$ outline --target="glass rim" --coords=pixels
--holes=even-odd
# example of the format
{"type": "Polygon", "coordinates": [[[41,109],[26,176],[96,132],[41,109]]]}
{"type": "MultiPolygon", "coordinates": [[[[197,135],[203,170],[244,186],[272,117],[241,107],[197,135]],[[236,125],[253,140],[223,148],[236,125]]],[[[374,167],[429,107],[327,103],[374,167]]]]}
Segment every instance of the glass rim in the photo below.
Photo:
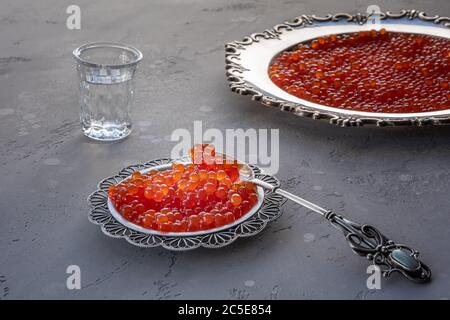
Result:
{"type": "Polygon", "coordinates": [[[113,42],[93,42],[84,44],[73,50],[72,54],[75,60],[78,62],[88,66],[95,67],[123,68],[135,65],[142,60],[143,56],[142,52],[136,48],[132,46],[126,44],[113,42]],[[126,50],[134,54],[135,58],[131,61],[126,63],[116,64],[105,64],[92,62],[81,57],[82,52],[88,49],[94,49],[97,48],[117,48],[121,49],[126,50]]]}

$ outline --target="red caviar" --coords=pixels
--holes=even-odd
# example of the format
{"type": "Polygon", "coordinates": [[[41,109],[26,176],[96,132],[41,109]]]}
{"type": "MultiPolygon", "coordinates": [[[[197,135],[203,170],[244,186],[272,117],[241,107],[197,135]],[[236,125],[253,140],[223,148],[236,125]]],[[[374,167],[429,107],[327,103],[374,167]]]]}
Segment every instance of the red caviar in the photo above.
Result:
{"type": "Polygon", "coordinates": [[[173,163],[171,169],[159,171],[155,170],[145,173],[136,172],[129,178],[109,188],[109,197],[117,211],[127,220],[148,229],[158,230],[164,232],[186,232],[211,229],[229,224],[246,214],[259,201],[254,183],[239,180],[239,167],[237,162],[225,161],[215,154],[214,146],[208,145],[197,145],[191,151],[191,156],[200,162],[195,164],[173,163]]]}
{"type": "Polygon", "coordinates": [[[436,111],[450,108],[450,39],[414,34],[388,32],[383,29],[321,37],[308,42],[300,43],[291,50],[283,52],[274,59],[269,68],[269,76],[275,84],[292,95],[305,100],[324,105],[344,109],[371,112],[403,113],[436,111]]]}

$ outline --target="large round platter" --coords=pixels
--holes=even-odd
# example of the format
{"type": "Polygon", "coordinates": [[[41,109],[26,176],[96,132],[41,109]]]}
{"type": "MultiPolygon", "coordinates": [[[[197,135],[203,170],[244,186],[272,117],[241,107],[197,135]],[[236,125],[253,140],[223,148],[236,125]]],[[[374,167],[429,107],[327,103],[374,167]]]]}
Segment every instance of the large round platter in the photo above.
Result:
{"type": "MultiPolygon", "coordinates": [[[[138,171],[144,172],[154,169],[165,170],[174,162],[184,162],[188,159],[175,159],[164,158],[150,161],[144,164],[133,165],[123,169],[116,175],[102,180],[98,185],[98,189],[87,198],[90,206],[89,219],[92,223],[99,225],[104,234],[117,238],[123,238],[132,244],[142,247],[154,247],[161,246],[170,250],[188,250],[200,247],[215,248],[222,247],[231,243],[240,237],[246,237],[254,235],[264,229],[267,223],[279,217],[281,213],[281,206],[284,202],[283,197],[258,187],[258,203],[245,215],[231,224],[218,228],[202,231],[178,233],[173,232],[167,233],[146,229],[132,223],[123,218],[115,209],[108,198],[108,190],[110,186],[130,177],[133,172],[138,171]]],[[[255,177],[275,186],[279,186],[279,180],[273,176],[266,175],[257,166],[251,166],[255,177]]]]}
{"type": "MultiPolygon", "coordinates": [[[[370,15],[358,14],[339,13],[324,16],[304,15],[277,25],[260,33],[255,33],[246,37],[241,41],[234,41],[226,45],[226,66],[228,79],[231,90],[243,95],[248,95],[268,106],[273,106],[300,116],[327,120],[331,123],[343,126],[360,126],[364,124],[375,124],[379,126],[396,125],[405,125],[446,124],[450,123],[450,110],[445,110],[417,113],[374,113],[341,109],[318,104],[298,98],[286,92],[274,84],[269,77],[268,72],[269,64],[276,55],[298,43],[326,35],[356,32],[373,28],[368,22],[370,15]]],[[[383,12],[379,14],[381,27],[389,31],[422,34],[450,38],[450,18],[436,15],[431,16],[415,10],[403,10],[397,13],[389,12],[383,12]]]]}

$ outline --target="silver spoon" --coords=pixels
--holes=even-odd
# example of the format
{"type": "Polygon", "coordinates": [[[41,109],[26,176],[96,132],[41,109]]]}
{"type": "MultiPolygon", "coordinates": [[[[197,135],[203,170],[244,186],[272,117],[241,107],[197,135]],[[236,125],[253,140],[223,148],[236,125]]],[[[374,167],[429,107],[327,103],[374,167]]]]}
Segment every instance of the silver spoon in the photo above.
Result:
{"type": "Polygon", "coordinates": [[[394,272],[398,272],[410,280],[419,283],[425,283],[430,281],[431,277],[431,270],[422,262],[418,258],[419,252],[401,244],[398,244],[384,236],[378,229],[370,225],[360,225],[332,212],[289,192],[255,177],[253,171],[249,165],[240,163],[240,179],[251,182],[263,188],[280,195],[321,215],[331,223],[335,227],[342,231],[353,252],[370,260],[376,265],[379,266],[383,276],[388,277],[394,272]]]}

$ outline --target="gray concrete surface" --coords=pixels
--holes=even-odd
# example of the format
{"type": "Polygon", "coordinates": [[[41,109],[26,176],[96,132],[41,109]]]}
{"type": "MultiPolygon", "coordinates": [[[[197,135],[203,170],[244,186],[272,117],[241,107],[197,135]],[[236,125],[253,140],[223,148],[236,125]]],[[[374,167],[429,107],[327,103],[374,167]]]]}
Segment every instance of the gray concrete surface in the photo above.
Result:
{"type": "MultiPolygon", "coordinates": [[[[240,299],[303,299],[320,298],[373,299],[424,298],[445,299],[450,297],[449,245],[450,197],[450,127],[406,128],[342,128],[280,112],[229,91],[224,74],[224,44],[299,14],[365,10],[373,1],[280,0],[276,1],[161,0],[97,1],[2,1],[0,16],[0,298],[128,298],[158,299],[195,298],[240,299]],[[428,285],[416,285],[397,277],[382,282],[382,290],[366,289],[365,260],[353,255],[341,235],[319,217],[298,206],[286,204],[283,216],[257,236],[218,250],[203,249],[184,253],[173,253],[160,249],[140,249],[122,240],[105,237],[98,227],[88,222],[86,198],[99,180],[116,172],[127,164],[168,155],[174,144],[166,138],[176,128],[192,128],[194,120],[202,120],[207,128],[280,128],[281,168],[278,175],[287,189],[362,222],[372,223],[397,240],[418,248],[434,272],[434,281],[428,285]],[[136,107],[133,114],[135,130],[129,139],[117,144],[96,144],[83,137],[79,129],[76,76],[71,51],[82,43],[102,40],[130,43],[141,49],[145,56],[137,77],[136,107]],[[77,31],[66,29],[66,7],[74,2],[82,7],[82,29],[77,31]],[[80,265],[82,289],[70,291],[65,287],[67,265],[80,265]]],[[[450,13],[450,2],[446,0],[432,1],[405,0],[376,2],[384,9],[414,8],[445,15],[450,13]]]]}

